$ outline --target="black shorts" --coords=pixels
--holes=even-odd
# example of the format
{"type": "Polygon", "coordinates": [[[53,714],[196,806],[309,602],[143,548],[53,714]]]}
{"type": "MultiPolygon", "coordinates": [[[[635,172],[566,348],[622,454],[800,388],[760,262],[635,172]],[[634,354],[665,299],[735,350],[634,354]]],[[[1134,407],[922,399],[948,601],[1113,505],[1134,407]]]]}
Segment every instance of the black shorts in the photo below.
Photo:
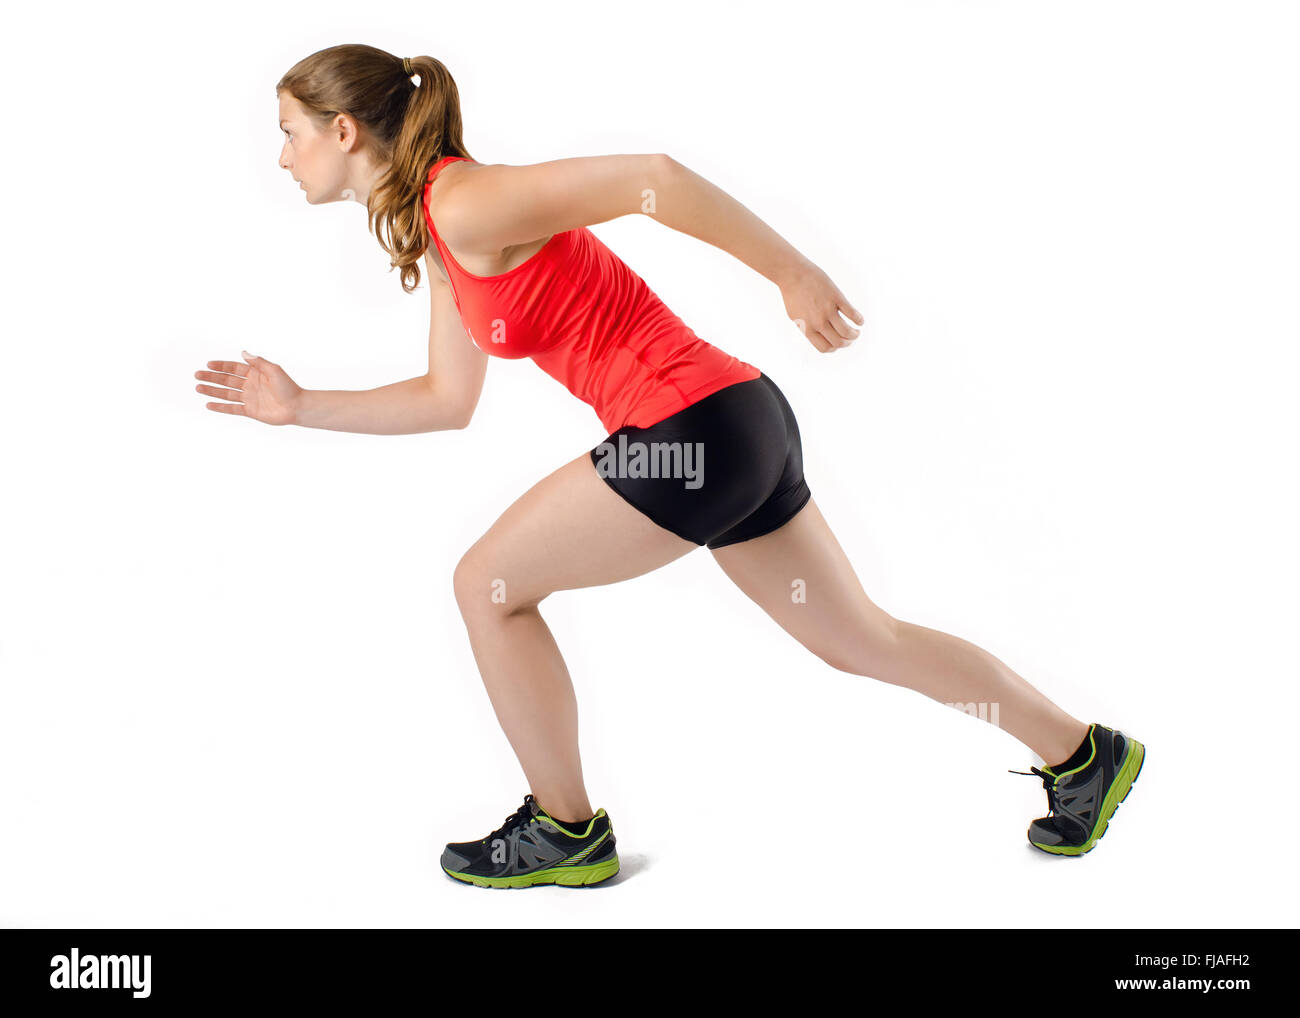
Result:
{"type": "Polygon", "coordinates": [[[801,510],[812,496],[803,475],[800,436],[794,413],[776,384],[761,372],[758,378],[728,385],[647,428],[623,426],[590,452],[593,464],[610,487],[653,522],[692,542],[714,549],[758,537],[779,528],[801,510]]]}

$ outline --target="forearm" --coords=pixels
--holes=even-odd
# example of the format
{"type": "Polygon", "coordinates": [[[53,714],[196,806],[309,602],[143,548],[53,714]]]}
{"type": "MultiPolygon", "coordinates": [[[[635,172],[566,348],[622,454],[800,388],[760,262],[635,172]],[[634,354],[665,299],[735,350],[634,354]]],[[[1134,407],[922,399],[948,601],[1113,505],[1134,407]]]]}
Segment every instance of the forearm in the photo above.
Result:
{"type": "Polygon", "coordinates": [[[293,423],[305,427],[366,434],[411,434],[464,427],[465,421],[459,408],[438,397],[427,376],[419,376],[369,390],[303,390],[293,423]]]}
{"type": "Polygon", "coordinates": [[[724,191],[675,160],[668,159],[655,189],[653,210],[647,213],[675,230],[700,239],[727,252],[766,278],[779,285],[812,263],[749,209],[724,191]]]}

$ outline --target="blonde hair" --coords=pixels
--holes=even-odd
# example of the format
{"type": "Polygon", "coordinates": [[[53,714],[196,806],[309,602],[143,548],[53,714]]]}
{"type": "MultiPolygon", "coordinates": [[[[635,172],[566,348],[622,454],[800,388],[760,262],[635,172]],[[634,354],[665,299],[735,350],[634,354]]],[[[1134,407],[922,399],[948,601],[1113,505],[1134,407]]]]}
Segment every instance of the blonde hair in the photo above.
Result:
{"type": "Polygon", "coordinates": [[[364,127],[363,143],[369,146],[376,161],[390,166],[369,194],[367,225],[400,272],[401,285],[407,293],[414,292],[420,281],[419,261],[431,242],[423,211],[423,192],[429,168],[448,154],[471,158],[463,143],[459,94],[453,78],[443,63],[430,56],[399,58],[377,48],[360,44],[344,44],[317,51],[294,65],[276,84],[276,93],[288,91],[322,130],[340,113],[348,114],[364,127]],[[408,66],[420,77],[417,87],[404,68],[408,66]]]}

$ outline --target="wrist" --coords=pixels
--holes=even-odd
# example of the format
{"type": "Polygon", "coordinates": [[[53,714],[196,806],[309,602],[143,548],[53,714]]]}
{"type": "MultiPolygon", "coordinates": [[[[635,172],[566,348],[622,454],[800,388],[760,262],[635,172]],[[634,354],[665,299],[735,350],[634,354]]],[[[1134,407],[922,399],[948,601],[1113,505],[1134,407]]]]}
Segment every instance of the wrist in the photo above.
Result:
{"type": "Polygon", "coordinates": [[[781,264],[770,278],[783,290],[807,277],[816,271],[816,265],[798,252],[794,252],[791,257],[781,264]]]}
{"type": "Polygon", "coordinates": [[[312,427],[311,421],[316,404],[315,398],[316,390],[300,389],[294,398],[287,405],[290,417],[289,424],[306,427],[312,427]]]}

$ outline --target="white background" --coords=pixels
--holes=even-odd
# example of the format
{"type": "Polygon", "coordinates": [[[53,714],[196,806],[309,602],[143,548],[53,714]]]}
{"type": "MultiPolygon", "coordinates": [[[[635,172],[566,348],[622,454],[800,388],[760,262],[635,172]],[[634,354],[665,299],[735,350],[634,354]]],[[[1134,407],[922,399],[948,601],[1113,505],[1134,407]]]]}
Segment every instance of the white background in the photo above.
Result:
{"type": "Polygon", "coordinates": [[[1300,254],[1297,17],[1288,3],[531,3],[228,4],[201,14],[164,4],[31,6],[9,16],[3,173],[5,350],[0,636],[0,917],[4,926],[1276,926],[1293,924],[1296,552],[1295,419],[1300,254]],[[206,410],[192,372],[247,347],[313,388],[370,388],[425,371],[428,291],[406,296],[355,202],[312,207],[282,169],[274,81],[300,57],[343,41],[444,60],[461,88],[469,152],[481,162],[526,163],[577,155],[665,151],[741,200],[826,270],[869,320],[851,350],[819,355],[786,318],[777,288],[722,251],[639,216],[593,227],[700,336],[767,371],[799,414],[809,485],[874,601],[899,618],[956,633],[995,653],[1077,717],[1129,730],[1150,748],[1142,778],[1095,851],[1080,861],[1036,853],[1024,830],[1047,806],[1040,783],[1005,772],[1042,762],[1008,734],[906,690],[835,671],[801,648],[730,584],[705,550],[630,583],[555,595],[542,605],[578,687],[588,790],[614,821],[625,872],[602,889],[495,892],[452,883],[437,867],[444,842],[483,837],[520,802],[527,786],[483,692],[451,588],[461,553],[531,484],[604,437],[595,415],[529,362],[494,361],[468,431],[394,437],[270,427],[206,410]]]}

